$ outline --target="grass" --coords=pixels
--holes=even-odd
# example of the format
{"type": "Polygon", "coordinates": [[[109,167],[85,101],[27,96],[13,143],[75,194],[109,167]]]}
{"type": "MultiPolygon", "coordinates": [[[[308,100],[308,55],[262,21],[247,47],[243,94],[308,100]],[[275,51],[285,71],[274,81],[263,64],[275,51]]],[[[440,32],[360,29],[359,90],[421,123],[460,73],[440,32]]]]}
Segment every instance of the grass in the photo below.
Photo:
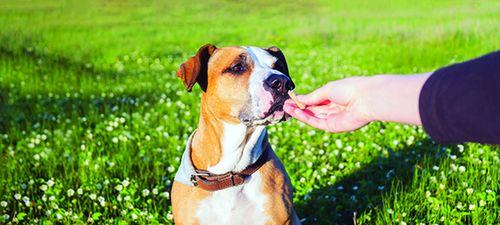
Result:
{"type": "MultiPolygon", "coordinates": [[[[234,45],[279,46],[285,54],[299,93],[306,93],[328,81],[350,76],[386,73],[413,73],[433,70],[441,66],[475,57],[500,48],[500,3],[493,1],[369,1],[332,2],[284,1],[279,3],[230,1],[186,1],[164,2],[136,1],[85,2],[63,1],[1,1],[0,10],[0,223],[65,224],[105,223],[120,224],[172,224],[169,190],[186,140],[197,122],[200,89],[188,94],[174,75],[178,66],[206,42],[221,46],[234,45]]],[[[299,215],[308,224],[403,224],[494,224],[499,222],[499,147],[471,144],[442,146],[432,142],[421,128],[387,123],[374,123],[360,130],[344,134],[328,134],[294,121],[269,127],[271,143],[284,163],[296,189],[294,202],[299,215]]]]}

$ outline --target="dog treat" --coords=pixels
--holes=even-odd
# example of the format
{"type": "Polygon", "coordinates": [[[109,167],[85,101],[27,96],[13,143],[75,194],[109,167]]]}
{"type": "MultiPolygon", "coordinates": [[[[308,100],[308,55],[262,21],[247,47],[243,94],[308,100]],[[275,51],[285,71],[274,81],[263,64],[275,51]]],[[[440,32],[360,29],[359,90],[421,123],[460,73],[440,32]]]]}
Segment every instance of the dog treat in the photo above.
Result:
{"type": "Polygon", "coordinates": [[[289,92],[288,90],[288,93],[290,97],[300,109],[305,109],[305,105],[301,102],[298,100],[296,92],[294,90],[290,90],[289,92]]]}

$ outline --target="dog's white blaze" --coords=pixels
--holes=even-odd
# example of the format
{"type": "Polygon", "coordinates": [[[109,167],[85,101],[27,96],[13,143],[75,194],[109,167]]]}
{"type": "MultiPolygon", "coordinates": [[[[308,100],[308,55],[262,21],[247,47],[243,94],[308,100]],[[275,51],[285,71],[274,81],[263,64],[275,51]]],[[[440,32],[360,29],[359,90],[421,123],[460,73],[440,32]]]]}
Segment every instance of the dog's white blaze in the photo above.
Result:
{"type": "MultiPolygon", "coordinates": [[[[258,93],[263,92],[263,83],[266,78],[271,74],[282,74],[281,72],[273,69],[272,66],[278,59],[268,53],[268,52],[261,48],[255,47],[249,46],[251,47],[243,47],[248,53],[252,59],[254,63],[252,72],[250,76],[249,83],[249,92],[251,96],[252,102],[253,107],[252,107],[254,115],[257,115],[262,112],[257,111],[261,108],[259,104],[267,104],[264,102],[259,101],[258,93]]],[[[266,92],[266,94],[271,94],[266,92]]]]}
{"type": "Polygon", "coordinates": [[[231,225],[235,224],[248,225],[258,225],[265,224],[268,219],[269,219],[265,212],[265,204],[268,198],[261,191],[261,179],[260,172],[256,172],[251,177],[246,184],[214,192],[200,203],[198,208],[196,211],[196,216],[201,224],[231,225]]]}

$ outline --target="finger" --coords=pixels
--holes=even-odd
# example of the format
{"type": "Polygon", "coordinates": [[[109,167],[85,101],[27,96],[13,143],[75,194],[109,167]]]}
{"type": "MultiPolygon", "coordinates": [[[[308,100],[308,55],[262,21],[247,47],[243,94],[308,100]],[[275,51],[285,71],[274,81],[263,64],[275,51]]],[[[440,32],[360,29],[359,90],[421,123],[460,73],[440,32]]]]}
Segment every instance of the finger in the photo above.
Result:
{"type": "Polygon", "coordinates": [[[314,116],[311,111],[306,110],[302,110],[298,108],[296,108],[290,113],[288,113],[298,120],[307,124],[313,127],[324,130],[328,130],[326,119],[321,119],[314,116]]]}
{"type": "Polygon", "coordinates": [[[294,101],[289,99],[287,100],[286,100],[283,106],[283,110],[287,113],[291,115],[292,115],[293,111],[297,108],[299,107],[293,102],[294,101]]]}
{"type": "Polygon", "coordinates": [[[330,115],[327,118],[327,126],[331,132],[346,132],[355,130],[367,124],[367,122],[361,121],[355,118],[354,118],[352,114],[346,111],[342,111],[342,112],[330,115]]]}
{"type": "Polygon", "coordinates": [[[311,111],[315,114],[332,114],[337,113],[345,109],[343,107],[333,103],[332,103],[328,105],[308,106],[307,109],[311,111]]]}

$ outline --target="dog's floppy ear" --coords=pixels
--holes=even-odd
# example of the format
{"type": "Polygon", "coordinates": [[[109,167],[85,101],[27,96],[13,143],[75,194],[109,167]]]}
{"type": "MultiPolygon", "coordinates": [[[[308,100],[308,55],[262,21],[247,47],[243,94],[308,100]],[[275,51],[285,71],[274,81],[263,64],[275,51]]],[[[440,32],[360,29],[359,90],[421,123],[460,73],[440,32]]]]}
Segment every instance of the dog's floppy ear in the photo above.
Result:
{"type": "Polygon", "coordinates": [[[211,44],[206,44],[197,51],[196,55],[190,58],[182,64],[177,72],[177,77],[181,78],[188,92],[190,92],[195,83],[198,83],[203,91],[206,91],[207,85],[207,78],[208,74],[207,73],[208,63],[209,59],[213,53],[217,48],[211,44]]]}
{"type": "Polygon", "coordinates": [[[271,46],[273,47],[265,48],[265,49],[267,52],[278,59],[275,66],[277,70],[281,72],[286,75],[290,75],[289,74],[287,63],[284,55],[281,50],[277,47],[275,46],[271,46]]]}

